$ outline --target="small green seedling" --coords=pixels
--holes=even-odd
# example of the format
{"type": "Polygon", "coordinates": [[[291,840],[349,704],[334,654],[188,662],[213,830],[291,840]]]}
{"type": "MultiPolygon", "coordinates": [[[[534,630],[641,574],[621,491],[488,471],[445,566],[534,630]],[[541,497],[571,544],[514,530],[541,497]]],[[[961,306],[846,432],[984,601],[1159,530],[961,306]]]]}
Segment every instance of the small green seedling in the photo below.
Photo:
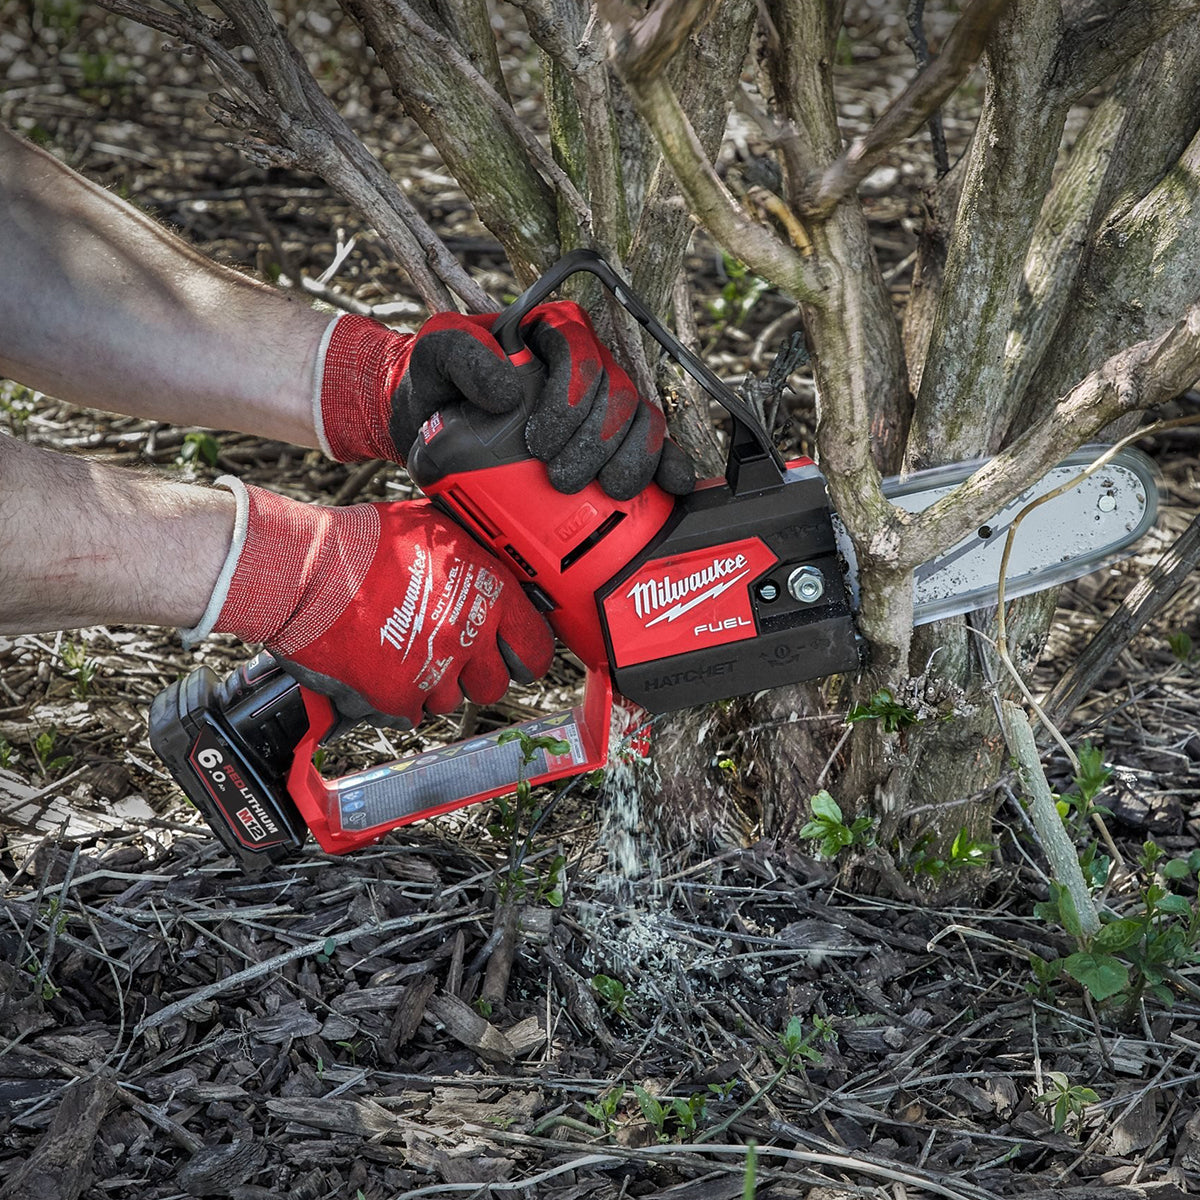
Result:
{"type": "Polygon", "coordinates": [[[1195,654],[1192,636],[1185,632],[1179,631],[1168,635],[1167,640],[1169,648],[1176,659],[1184,665],[1190,665],[1194,662],[1195,654]]]}
{"type": "Polygon", "coordinates": [[[661,1099],[653,1095],[640,1085],[634,1084],[632,1089],[643,1117],[654,1131],[658,1141],[665,1142],[671,1138],[694,1135],[700,1123],[706,1118],[707,1098],[704,1093],[695,1093],[688,1097],[668,1097],[661,1099]]]}
{"type": "Polygon", "coordinates": [[[591,980],[591,987],[606,1005],[611,1015],[622,1017],[626,1016],[626,1002],[630,998],[630,994],[624,983],[617,979],[604,974],[595,974],[591,980]]]}
{"type": "Polygon", "coordinates": [[[595,1101],[584,1101],[584,1109],[606,1132],[611,1132],[615,1126],[615,1118],[622,1095],[622,1089],[620,1085],[614,1085],[599,1094],[595,1101]]]}
{"type": "Polygon", "coordinates": [[[211,433],[204,431],[191,431],[185,435],[180,451],[175,461],[177,466],[187,466],[202,462],[211,467],[216,467],[220,451],[220,443],[211,433]]]}
{"type": "Polygon", "coordinates": [[[1095,814],[1103,816],[1109,815],[1109,810],[1096,804],[1096,799],[1112,777],[1112,770],[1104,764],[1102,751],[1087,740],[1079,750],[1077,756],[1079,765],[1073,779],[1073,790],[1057,798],[1056,804],[1059,814],[1064,820],[1073,817],[1077,825],[1083,824],[1095,814]]]}
{"type": "Polygon", "coordinates": [[[498,884],[502,899],[522,899],[531,896],[532,901],[558,907],[563,903],[563,882],[565,877],[566,859],[560,854],[553,857],[548,867],[536,872],[532,896],[521,866],[528,849],[529,834],[522,842],[521,833],[526,824],[532,830],[543,814],[537,805],[527,776],[540,751],[556,756],[568,755],[571,749],[569,743],[551,736],[532,736],[520,729],[511,729],[500,735],[498,745],[518,741],[521,752],[521,773],[516,786],[514,800],[499,796],[492,809],[495,819],[487,826],[490,834],[509,843],[509,868],[498,884]]]}
{"type": "Polygon", "coordinates": [[[56,731],[48,730],[38,734],[31,746],[40,774],[49,779],[62,771],[72,760],[70,755],[54,753],[57,739],[56,731]]]}
{"type": "Polygon", "coordinates": [[[805,1035],[800,1017],[792,1015],[779,1038],[781,1050],[776,1053],[776,1059],[782,1067],[788,1070],[807,1062],[818,1063],[822,1061],[823,1056],[813,1043],[828,1043],[836,1038],[831,1022],[819,1016],[813,1016],[813,1030],[805,1035]]]}
{"type": "Polygon", "coordinates": [[[1088,1105],[1095,1103],[1100,1099],[1094,1090],[1084,1086],[1071,1084],[1067,1074],[1051,1070],[1047,1075],[1051,1086],[1049,1090],[1036,1097],[1035,1102],[1045,1106],[1051,1111],[1054,1131],[1060,1134],[1065,1128],[1068,1120],[1073,1117],[1078,1130],[1082,1125],[1083,1113],[1088,1105]]]}
{"type": "Polygon", "coordinates": [[[770,285],[766,280],[755,274],[737,259],[724,254],[723,259],[727,280],[719,296],[708,303],[709,311],[716,325],[717,337],[727,327],[740,325],[750,314],[770,285]]]}
{"type": "Polygon", "coordinates": [[[13,746],[4,738],[0,736],[0,769],[7,769],[17,762],[18,756],[13,746]]]}
{"type": "Polygon", "coordinates": [[[822,859],[834,859],[841,850],[865,842],[874,822],[869,817],[857,817],[847,824],[839,806],[827,790],[822,790],[810,798],[812,819],[801,828],[799,836],[802,840],[818,842],[817,852],[822,859]]]}
{"type": "Polygon", "coordinates": [[[872,695],[867,702],[854,704],[846,718],[846,724],[852,724],[869,720],[879,720],[885,733],[891,734],[920,723],[921,719],[915,711],[897,701],[890,689],[882,688],[872,695]]]}
{"type": "Polygon", "coordinates": [[[943,858],[919,849],[912,859],[912,871],[918,875],[926,875],[934,879],[939,879],[948,874],[974,868],[987,867],[996,848],[994,844],[972,838],[964,825],[952,841],[947,857],[943,858]]]}
{"type": "Polygon", "coordinates": [[[86,698],[91,684],[99,669],[99,662],[87,656],[87,647],[81,642],[70,642],[63,645],[60,652],[61,661],[74,678],[74,693],[81,700],[86,698]]]}

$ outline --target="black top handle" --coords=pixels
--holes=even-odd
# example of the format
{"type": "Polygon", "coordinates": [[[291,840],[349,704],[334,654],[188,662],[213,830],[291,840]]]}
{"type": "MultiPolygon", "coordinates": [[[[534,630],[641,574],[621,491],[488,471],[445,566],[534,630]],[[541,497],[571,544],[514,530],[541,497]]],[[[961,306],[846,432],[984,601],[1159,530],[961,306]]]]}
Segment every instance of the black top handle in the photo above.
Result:
{"type": "Polygon", "coordinates": [[[602,255],[592,249],[575,249],[561,258],[500,314],[492,328],[493,336],[534,386],[540,386],[541,366],[531,358],[520,333],[520,322],[573,274],[584,272],[595,275],[614,297],[680,366],[729,413],[734,423],[725,475],[731,489],[736,494],[778,487],[784,482],[786,467],[759,418],[741,398],[653,315],[643,300],[631,291],[602,255]]]}

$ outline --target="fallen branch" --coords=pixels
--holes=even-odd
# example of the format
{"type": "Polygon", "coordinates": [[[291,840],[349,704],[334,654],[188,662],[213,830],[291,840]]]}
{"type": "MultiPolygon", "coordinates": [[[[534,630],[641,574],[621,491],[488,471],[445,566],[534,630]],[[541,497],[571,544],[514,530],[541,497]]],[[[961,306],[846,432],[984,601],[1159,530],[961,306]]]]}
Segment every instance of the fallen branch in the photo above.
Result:
{"type": "Polygon", "coordinates": [[[1116,610],[1062,676],[1042,705],[1049,719],[1056,724],[1068,716],[1143,627],[1166,607],[1200,564],[1200,516],[1196,516],[1186,530],[1162,556],[1149,573],[1141,577],[1116,610]]]}
{"type": "Polygon", "coordinates": [[[1000,717],[1006,742],[1017,763],[1017,772],[1030,808],[1030,815],[1050,864],[1052,878],[1066,889],[1075,907],[1083,934],[1092,938],[1100,929],[1100,922],[1081,870],[1076,850],[1064,828],[1042,766],[1032,728],[1023,708],[1010,700],[1000,700],[1000,717]]]}

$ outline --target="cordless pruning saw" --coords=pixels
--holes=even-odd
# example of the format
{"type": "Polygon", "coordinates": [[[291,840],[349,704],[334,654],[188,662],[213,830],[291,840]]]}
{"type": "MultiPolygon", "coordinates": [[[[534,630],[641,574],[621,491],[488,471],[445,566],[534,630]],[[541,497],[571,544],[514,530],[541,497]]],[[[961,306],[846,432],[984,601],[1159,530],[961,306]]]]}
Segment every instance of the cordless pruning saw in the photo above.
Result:
{"type": "MultiPolygon", "coordinates": [[[[409,475],[433,502],[509,565],[563,643],[586,669],[582,703],[513,728],[567,746],[561,754],[541,748],[532,764],[523,763],[520,743],[497,731],[329,781],[314,766],[314,751],[340,724],[330,699],[304,688],[263,653],[222,681],[205,666],[167,688],[152,703],[150,743],[226,845],[248,862],[282,858],[302,847],[311,831],[324,851],[339,855],[376,842],[398,826],[513,791],[520,777],[539,785],[603,767],[607,758],[614,699],[657,714],[858,669],[854,553],[829,503],[824,477],[808,457],[784,462],[752,409],[660,324],[599,255],[582,249],[567,255],[498,317],[492,333],[524,379],[525,407],[496,416],[463,404],[447,405],[424,425],[407,461],[409,475]],[[542,367],[522,343],[521,318],[576,272],[589,272],[733,418],[725,476],[701,482],[690,496],[675,499],[653,484],[630,501],[613,500],[594,482],[571,496],[552,489],[544,464],[530,456],[523,433],[542,379],[542,367]]],[[[1084,575],[1117,556],[1150,528],[1157,510],[1157,474],[1145,456],[1127,450],[1079,485],[1035,510],[1019,527],[1003,592],[1012,599],[1084,575]]],[[[1096,456],[1085,449],[1068,459],[963,541],[915,572],[915,623],[919,624],[995,603],[1006,530],[1020,508],[1071,479],[1096,456]]],[[[884,489],[894,504],[919,512],[958,485],[980,464],[972,462],[889,481],[884,489]]]]}

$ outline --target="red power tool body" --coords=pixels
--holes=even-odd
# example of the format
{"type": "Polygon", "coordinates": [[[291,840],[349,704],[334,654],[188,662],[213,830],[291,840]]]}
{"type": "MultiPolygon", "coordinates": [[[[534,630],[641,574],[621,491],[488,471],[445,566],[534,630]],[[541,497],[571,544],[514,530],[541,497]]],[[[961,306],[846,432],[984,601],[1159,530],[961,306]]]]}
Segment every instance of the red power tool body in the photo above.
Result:
{"type": "Polygon", "coordinates": [[[302,846],[310,831],[324,850],[339,854],[373,843],[398,826],[511,791],[521,776],[535,785],[594,770],[606,762],[614,693],[655,714],[855,669],[860,658],[823,477],[809,459],[784,464],[752,410],[656,321],[598,254],[577,250],[559,263],[499,317],[493,333],[526,380],[526,406],[496,417],[461,403],[441,409],[422,428],[406,467],[425,494],[509,565],[558,636],[587,669],[583,703],[518,727],[531,736],[551,735],[570,747],[565,755],[539,750],[532,765],[522,764],[520,747],[497,731],[335,780],[325,780],[313,764],[313,753],[340,723],[329,699],[302,687],[263,654],[222,681],[203,666],[156,697],[151,714],[151,744],[227,845],[243,854],[279,857],[302,846]],[[689,497],[676,499],[653,484],[629,502],[613,500],[594,482],[576,494],[558,493],[525,445],[524,429],[539,387],[541,368],[520,340],[519,321],[570,274],[595,273],[634,317],[729,411],[734,420],[726,478],[703,481],[689,497]]]}

